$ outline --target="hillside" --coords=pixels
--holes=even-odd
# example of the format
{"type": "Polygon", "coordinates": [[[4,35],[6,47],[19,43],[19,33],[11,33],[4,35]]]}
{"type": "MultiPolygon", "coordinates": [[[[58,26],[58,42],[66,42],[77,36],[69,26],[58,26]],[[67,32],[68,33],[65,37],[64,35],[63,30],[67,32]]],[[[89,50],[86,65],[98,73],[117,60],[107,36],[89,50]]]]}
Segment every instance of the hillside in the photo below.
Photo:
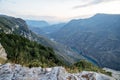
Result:
{"type": "MultiPolygon", "coordinates": [[[[31,26],[29,26],[30,30],[31,30],[37,34],[42,35],[49,38],[49,34],[57,32],[57,31],[63,27],[66,23],[63,23],[55,24],[43,27],[38,27],[40,26],[36,27],[32,26],[31,24],[27,23],[27,24],[31,26]]],[[[39,25],[40,25],[40,24],[39,23],[39,25]]],[[[42,24],[41,23],[41,25],[42,25],[42,24]]]]}
{"type": "Polygon", "coordinates": [[[81,60],[78,62],[74,64],[68,66],[67,63],[63,63],[65,62],[60,59],[62,58],[57,57],[57,56],[53,50],[52,48],[43,46],[44,45],[39,44],[36,42],[31,41],[21,36],[17,35],[1,33],[0,36],[1,36],[0,39],[1,45],[3,45],[4,52],[0,52],[0,54],[4,54],[7,56],[1,56],[0,61],[0,63],[4,63],[9,62],[13,64],[21,64],[22,66],[26,66],[31,68],[32,67],[49,67],[60,66],[64,66],[68,71],[73,73],[74,72],[78,72],[86,70],[87,71],[92,71],[99,72],[109,75],[111,75],[100,68],[96,66],[85,60],[81,60]],[[3,62],[1,62],[1,59],[5,61],[3,62]]]}
{"type": "Polygon", "coordinates": [[[88,60],[92,60],[91,59],[99,65],[99,66],[104,67],[108,67],[113,69],[120,70],[120,37],[119,33],[120,35],[120,15],[101,14],[97,14],[92,17],[87,19],[84,19],[72,20],[69,22],[62,28],[58,31],[49,35],[52,38],[56,41],[68,45],[66,46],[70,46],[74,50],[78,52],[82,55],[85,56],[88,60]]]}
{"type": "Polygon", "coordinates": [[[68,47],[60,44],[56,42],[50,40],[42,36],[38,35],[37,35],[31,31],[28,27],[28,26],[24,20],[19,18],[16,18],[4,15],[0,15],[0,33],[13,34],[20,35],[32,41],[35,41],[45,46],[50,47],[54,49],[55,54],[67,63],[70,64],[79,60],[83,58],[82,57],[81,55],[77,54],[72,50],[68,47]]]}
{"type": "Polygon", "coordinates": [[[34,66],[38,67],[39,66],[44,67],[48,67],[58,65],[63,65],[63,62],[58,58],[57,57],[54,52],[53,49],[49,48],[50,47],[45,47],[42,45],[35,42],[29,40],[23,37],[16,35],[11,34],[7,34],[1,33],[0,36],[0,41],[3,46],[5,49],[7,54],[8,62],[16,63],[18,64],[22,64],[22,65],[31,67],[34,66]]]}
{"type": "MultiPolygon", "coordinates": [[[[30,30],[29,29],[25,21],[19,18],[16,18],[3,15],[0,15],[0,43],[2,47],[2,52],[0,52],[0,54],[7,53],[7,62],[15,63],[20,64],[24,66],[30,66],[28,67],[36,66],[47,67],[63,65],[67,70],[67,71],[72,72],[76,72],[80,71],[87,70],[104,73],[104,74],[108,74],[110,75],[112,73],[107,73],[103,70],[100,68],[95,66],[90,63],[85,61],[82,62],[81,59],[86,59],[86,57],[89,61],[92,59],[98,63],[99,63],[97,59],[90,56],[85,53],[83,53],[81,49],[79,50],[76,49],[78,48],[72,47],[72,49],[68,47],[58,43],[54,41],[52,41],[42,36],[39,36],[34,33],[30,30]],[[70,64],[75,62],[77,62],[78,63],[76,63],[72,65],[68,66],[65,64],[70,64]],[[76,53],[79,52],[80,54],[76,53]],[[90,60],[88,59],[89,57],[90,59],[90,60]],[[81,61],[79,62],[76,61],[81,61]]],[[[65,27],[67,24],[63,27],[61,27],[61,30],[65,28],[65,27]]],[[[0,61],[4,61],[6,64],[5,60],[4,60],[0,58],[0,61]]],[[[74,37],[70,40],[74,40],[75,35],[74,37]]],[[[104,60],[102,64],[106,63],[105,62],[104,60]]],[[[58,33],[55,32],[57,36],[58,33]]],[[[100,55],[98,54],[98,56],[102,56],[100,55]]],[[[73,42],[76,43],[77,41],[73,42]]],[[[72,43],[70,46],[71,47],[72,43]]],[[[111,65],[114,66],[116,65],[111,65]]],[[[59,31],[56,32],[59,32],[60,30],[59,31]]],[[[66,44],[65,42],[64,44],[66,44]]],[[[102,59],[104,59],[103,57],[102,59]]],[[[74,23],[74,20],[73,21],[74,23]]],[[[114,58],[113,59],[114,61],[114,58]]]]}
{"type": "MultiPolygon", "coordinates": [[[[67,50],[69,48],[65,47],[64,46],[64,50],[66,50],[66,52],[61,54],[59,53],[55,53],[55,52],[52,48],[48,47],[47,46],[56,45],[51,43],[49,45],[47,41],[40,42],[43,44],[43,45],[36,43],[45,39],[43,36],[43,38],[39,36],[38,36],[28,29],[28,28],[25,22],[21,19],[13,18],[14,17],[3,16],[2,14],[0,21],[0,42],[3,48],[1,49],[4,49],[4,53],[6,52],[7,60],[7,62],[15,63],[20,64],[24,66],[33,67],[33,66],[37,67],[39,66],[43,67],[60,66],[64,66],[71,72],[73,68],[73,70],[77,68],[79,68],[78,71],[81,70],[81,71],[85,69],[84,68],[84,66],[78,66],[74,65],[68,66],[66,65],[68,64],[72,62],[72,60],[76,60],[78,61],[84,58],[80,58],[82,57],[76,53],[74,53],[74,54],[67,50]],[[63,63],[67,61],[70,62],[68,63],[63,63]],[[45,46],[43,46],[44,44],[45,46]],[[68,54],[65,54],[66,53],[68,54]]],[[[86,66],[90,66],[85,68],[86,69],[94,71],[99,70],[99,72],[101,72],[100,68],[92,66],[93,67],[91,67],[88,62],[86,62],[82,63],[86,66]]],[[[60,45],[54,48],[57,50],[58,48],[58,51],[61,50],[62,45],[60,45]]],[[[0,52],[0,54],[3,53],[3,52],[0,52]]],[[[57,44],[59,43],[54,42],[57,44]]],[[[63,50],[62,52],[64,52],[63,50]]]]}

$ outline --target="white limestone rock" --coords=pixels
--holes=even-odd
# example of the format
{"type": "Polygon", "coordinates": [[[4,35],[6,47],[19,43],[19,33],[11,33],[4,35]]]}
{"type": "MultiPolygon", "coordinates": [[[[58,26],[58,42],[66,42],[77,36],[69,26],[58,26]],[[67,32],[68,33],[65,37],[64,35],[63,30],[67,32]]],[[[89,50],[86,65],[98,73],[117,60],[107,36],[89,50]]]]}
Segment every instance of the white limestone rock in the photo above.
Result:
{"type": "Polygon", "coordinates": [[[58,67],[46,68],[36,67],[32,68],[24,67],[20,65],[16,64],[12,64],[9,63],[2,65],[0,67],[0,80],[115,80],[115,79],[109,76],[99,73],[87,71],[79,72],[81,73],[76,73],[72,74],[68,73],[67,72],[63,67],[58,67]]]}
{"type": "Polygon", "coordinates": [[[109,76],[99,73],[88,71],[83,71],[83,72],[75,74],[72,74],[67,77],[68,80],[115,80],[115,79],[109,76]]]}
{"type": "Polygon", "coordinates": [[[113,76],[116,80],[120,80],[120,71],[118,71],[111,69],[107,68],[103,68],[103,70],[107,71],[112,73],[112,78],[113,76]]]}
{"type": "Polygon", "coordinates": [[[5,50],[1,44],[0,42],[0,58],[2,58],[6,60],[7,60],[7,52],[6,54],[5,50]]]}

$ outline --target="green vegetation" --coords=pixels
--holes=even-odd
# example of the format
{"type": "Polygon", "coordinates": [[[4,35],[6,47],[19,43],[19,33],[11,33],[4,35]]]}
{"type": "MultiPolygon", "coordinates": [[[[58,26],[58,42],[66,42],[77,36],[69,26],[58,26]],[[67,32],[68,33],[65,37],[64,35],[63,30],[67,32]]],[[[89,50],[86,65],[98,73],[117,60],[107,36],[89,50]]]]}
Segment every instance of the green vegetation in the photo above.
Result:
{"type": "Polygon", "coordinates": [[[94,71],[98,71],[98,67],[89,62],[85,60],[81,60],[81,61],[74,64],[73,67],[77,67],[79,71],[80,69],[80,71],[83,70],[90,71],[90,70],[94,71]]]}
{"type": "Polygon", "coordinates": [[[89,62],[85,60],[80,60],[80,61],[74,64],[68,68],[66,68],[68,72],[72,72],[71,73],[75,72],[88,71],[93,71],[98,72],[109,75],[111,76],[111,72],[106,72],[106,71],[102,69],[97,66],[96,66],[89,62]]]}
{"type": "Polygon", "coordinates": [[[12,28],[15,24],[11,21],[5,17],[0,16],[0,28],[1,26],[0,32],[5,32],[3,31],[9,32],[7,31],[12,30],[12,28]]]}
{"type": "Polygon", "coordinates": [[[40,44],[39,44],[36,42],[31,41],[23,37],[17,35],[7,34],[1,33],[0,36],[0,41],[3,46],[5,49],[7,53],[8,62],[10,62],[20,64],[26,66],[32,67],[34,66],[38,67],[36,66],[49,67],[59,65],[63,65],[63,62],[58,59],[55,54],[53,50],[54,49],[48,48],[50,47],[45,47],[40,44]]]}
{"type": "MultiPolygon", "coordinates": [[[[80,72],[84,70],[89,71],[93,71],[103,73],[108,75],[112,75],[111,74],[110,72],[106,72],[100,68],[96,66],[95,66],[89,62],[85,60],[81,60],[78,62],[70,66],[70,65],[68,66],[62,61],[56,57],[55,53],[54,53],[53,49],[49,48],[50,47],[45,47],[40,44],[39,44],[36,42],[31,41],[23,37],[16,35],[11,34],[7,34],[1,33],[0,36],[0,42],[3,46],[5,49],[7,53],[7,55],[8,61],[6,62],[9,62],[20,64],[24,66],[33,67],[39,67],[37,66],[45,67],[60,66],[64,66],[68,72],[72,72],[70,73],[76,72],[80,72]]],[[[0,62],[5,62],[2,58],[0,58],[0,62]]]]}
{"type": "MultiPolygon", "coordinates": [[[[4,63],[9,62],[24,65],[22,66],[35,67],[39,67],[37,66],[45,67],[60,66],[64,66],[68,72],[72,72],[70,73],[84,71],[84,70],[89,71],[93,71],[102,73],[110,75],[112,74],[110,72],[106,72],[100,68],[96,66],[95,66],[89,62],[85,60],[81,60],[81,61],[76,63],[72,65],[66,66],[68,65],[64,64],[65,60],[67,62],[71,61],[70,62],[74,61],[73,58],[65,54],[64,47],[57,47],[58,44],[55,44],[43,37],[40,37],[35,34],[31,32],[29,32],[27,25],[24,20],[17,18],[10,17],[6,16],[0,16],[0,42],[5,49],[7,54],[7,61],[2,58],[0,58],[0,63],[4,63]],[[25,38],[20,36],[20,34],[24,34],[22,33],[26,32],[26,35],[31,33],[33,41],[34,39],[35,41],[37,37],[38,42],[39,42],[46,45],[46,46],[50,46],[54,48],[54,50],[58,51],[59,52],[60,50],[60,54],[62,54],[62,58],[58,53],[56,57],[56,55],[53,50],[49,47],[44,47],[43,45],[39,44],[36,42],[31,41],[25,38]],[[14,35],[14,34],[18,34],[19,35],[14,35]],[[62,61],[63,59],[64,61],[64,62],[62,61]]],[[[76,58],[74,54],[74,59],[77,59],[77,56],[76,58]]],[[[65,49],[67,49],[66,47],[65,49]]],[[[78,59],[80,59],[79,57],[78,59]]],[[[67,64],[69,64],[68,62],[67,64]]]]}

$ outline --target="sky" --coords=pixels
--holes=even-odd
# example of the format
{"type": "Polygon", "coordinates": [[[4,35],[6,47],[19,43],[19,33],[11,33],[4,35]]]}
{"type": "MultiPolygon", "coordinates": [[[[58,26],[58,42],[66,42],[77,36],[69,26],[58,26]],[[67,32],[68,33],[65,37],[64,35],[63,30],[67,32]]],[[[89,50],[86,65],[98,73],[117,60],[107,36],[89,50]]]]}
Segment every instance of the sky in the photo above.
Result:
{"type": "Polygon", "coordinates": [[[120,14],[120,0],[0,0],[0,14],[8,15],[10,16],[19,17],[24,19],[41,20],[45,20],[49,22],[59,22],[70,21],[68,20],[74,19],[87,18],[92,16],[98,13],[115,14],[120,14]]]}

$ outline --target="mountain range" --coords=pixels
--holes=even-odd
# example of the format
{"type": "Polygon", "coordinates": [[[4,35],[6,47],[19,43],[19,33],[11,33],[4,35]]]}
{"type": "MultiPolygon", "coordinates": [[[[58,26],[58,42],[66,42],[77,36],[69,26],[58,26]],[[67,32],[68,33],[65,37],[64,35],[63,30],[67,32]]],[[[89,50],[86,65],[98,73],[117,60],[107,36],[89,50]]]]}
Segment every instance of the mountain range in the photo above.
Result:
{"type": "Polygon", "coordinates": [[[92,60],[100,66],[103,67],[108,67],[113,69],[120,70],[120,34],[119,36],[120,32],[120,15],[108,14],[97,14],[92,17],[85,19],[72,20],[69,22],[56,32],[47,35],[49,36],[49,37],[54,39],[56,41],[66,45],[72,48],[73,50],[78,52],[89,60],[92,60]]]}
{"type": "Polygon", "coordinates": [[[85,19],[71,20],[70,22],[66,23],[57,24],[53,25],[48,25],[43,27],[35,26],[37,27],[33,26],[37,23],[34,24],[34,22],[32,25],[28,23],[28,26],[25,21],[19,18],[16,18],[3,15],[0,16],[0,25],[1,27],[0,32],[4,32],[8,34],[16,34],[20,35],[29,39],[29,40],[36,41],[41,44],[45,46],[52,47],[57,55],[57,56],[68,63],[73,63],[81,59],[86,59],[97,65],[101,67],[106,67],[118,70],[120,70],[120,61],[119,63],[120,57],[120,38],[119,34],[120,24],[120,15],[108,14],[97,14],[92,17],[85,19]],[[35,31],[38,30],[39,32],[35,31]],[[29,24],[29,29],[28,27],[29,24]]]}
{"type": "Polygon", "coordinates": [[[120,15],[99,14],[87,19],[71,20],[70,22],[51,25],[40,27],[42,24],[35,27],[33,22],[32,26],[22,19],[4,15],[0,15],[0,62],[1,72],[0,79],[32,79],[43,79],[48,80],[46,79],[54,80],[52,79],[59,80],[73,79],[77,80],[82,79],[89,80],[87,79],[94,80],[92,79],[101,80],[119,80],[120,76],[119,78],[120,73],[119,71],[111,70],[114,69],[119,70],[120,68],[119,57],[120,47],[119,43],[120,41],[119,30],[117,29],[120,29],[119,23],[120,19],[120,15]],[[40,33],[36,31],[37,29],[40,30],[44,31],[40,33]],[[64,69],[61,67],[54,67],[56,66],[62,66],[66,68],[64,69]],[[103,69],[99,67],[109,67],[103,69]],[[52,67],[50,68],[45,68],[47,67],[52,67]],[[113,68],[111,69],[108,68],[113,68]]]}
{"type": "MultiPolygon", "coordinates": [[[[27,23],[29,26],[28,26],[30,30],[31,30],[37,34],[40,35],[47,37],[50,37],[46,35],[48,35],[52,33],[55,33],[56,32],[63,27],[66,23],[61,23],[49,25],[42,27],[38,27],[43,25],[39,24],[39,26],[36,26],[36,24],[33,24],[29,23],[31,24],[27,23]]],[[[31,20],[34,22],[35,22],[35,20],[31,20]]],[[[40,22],[40,21],[39,20],[39,22],[40,22]]],[[[47,22],[46,21],[46,23],[47,23],[47,22]]]]}
{"type": "Polygon", "coordinates": [[[35,41],[47,47],[49,47],[53,48],[55,53],[56,53],[58,57],[64,61],[69,64],[73,63],[81,59],[82,57],[82,56],[78,54],[76,55],[76,54],[73,50],[66,46],[60,44],[54,41],[52,41],[40,35],[38,35],[33,32],[29,29],[27,24],[24,20],[20,18],[16,18],[4,15],[0,15],[0,33],[13,34],[22,36],[32,41],[35,41]],[[73,56],[74,54],[75,56],[73,56]]]}
{"type": "Polygon", "coordinates": [[[49,26],[50,24],[48,22],[41,20],[42,21],[36,20],[25,20],[28,25],[29,26],[42,28],[41,27],[49,26]]]}
{"type": "Polygon", "coordinates": [[[47,27],[37,28],[32,27],[33,32],[38,33],[36,34],[41,34],[44,36],[48,37],[48,38],[65,45],[71,47],[73,51],[74,51],[85,57],[88,60],[101,67],[108,67],[113,69],[120,70],[120,61],[119,63],[120,57],[120,34],[120,15],[116,14],[97,14],[89,18],[83,19],[74,19],[68,22],[69,23],[64,23],[63,25],[59,24],[56,24],[56,26],[52,27],[52,25],[47,27]],[[42,33],[35,31],[38,30],[44,31],[42,33]]]}

